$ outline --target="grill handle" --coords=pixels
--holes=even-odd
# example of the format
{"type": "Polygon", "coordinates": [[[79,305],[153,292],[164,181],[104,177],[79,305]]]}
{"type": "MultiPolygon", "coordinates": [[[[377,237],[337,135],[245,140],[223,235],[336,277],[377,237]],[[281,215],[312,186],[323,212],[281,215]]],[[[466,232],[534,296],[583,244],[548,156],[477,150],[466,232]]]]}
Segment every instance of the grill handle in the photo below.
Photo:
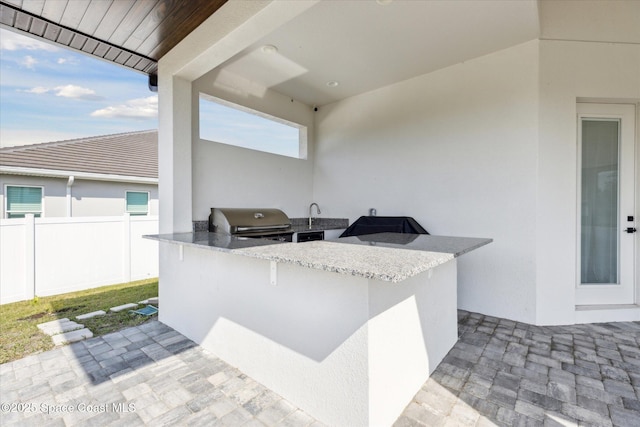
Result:
{"type": "Polygon", "coordinates": [[[246,226],[239,226],[235,227],[236,232],[248,232],[255,231],[257,232],[263,230],[278,230],[289,229],[291,225],[285,224],[284,225],[262,226],[258,227],[246,226]]]}

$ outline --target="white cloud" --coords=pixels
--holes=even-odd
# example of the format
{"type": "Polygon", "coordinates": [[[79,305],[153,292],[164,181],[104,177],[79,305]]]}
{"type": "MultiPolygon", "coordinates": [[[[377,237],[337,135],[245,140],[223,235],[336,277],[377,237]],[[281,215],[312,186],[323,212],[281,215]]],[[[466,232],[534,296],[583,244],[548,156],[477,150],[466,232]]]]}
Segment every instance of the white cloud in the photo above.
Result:
{"type": "Polygon", "coordinates": [[[66,56],[68,57],[60,57],[56,60],[56,64],[61,65],[68,65],[66,66],[73,65],[79,65],[78,57],[70,56],[66,56]]]}
{"type": "Polygon", "coordinates": [[[32,69],[34,69],[36,64],[39,62],[36,59],[29,55],[26,55],[20,63],[27,68],[32,69]]]}
{"type": "Polygon", "coordinates": [[[74,99],[96,100],[103,99],[103,98],[97,95],[94,90],[74,85],[67,85],[65,86],[59,86],[55,88],[56,96],[74,99]]]}
{"type": "Polygon", "coordinates": [[[51,44],[40,41],[25,35],[21,35],[7,30],[2,29],[0,32],[0,50],[16,51],[19,50],[43,50],[53,52],[60,50],[58,48],[51,44]]]}
{"type": "Polygon", "coordinates": [[[24,90],[23,92],[37,94],[42,94],[46,93],[50,91],[50,89],[43,87],[35,87],[33,88],[28,90],[24,90]]]}
{"type": "Polygon", "coordinates": [[[102,100],[104,98],[96,94],[94,90],[74,85],[66,85],[64,86],[58,86],[54,88],[38,87],[34,87],[30,89],[20,91],[26,93],[30,93],[39,95],[53,92],[57,96],[71,99],[92,100],[102,100]]]}
{"type": "Polygon", "coordinates": [[[103,109],[97,110],[91,113],[91,117],[110,118],[128,118],[141,119],[156,118],[158,109],[158,101],[157,95],[144,98],[133,99],[128,101],[124,104],[114,106],[110,106],[103,109]]]}

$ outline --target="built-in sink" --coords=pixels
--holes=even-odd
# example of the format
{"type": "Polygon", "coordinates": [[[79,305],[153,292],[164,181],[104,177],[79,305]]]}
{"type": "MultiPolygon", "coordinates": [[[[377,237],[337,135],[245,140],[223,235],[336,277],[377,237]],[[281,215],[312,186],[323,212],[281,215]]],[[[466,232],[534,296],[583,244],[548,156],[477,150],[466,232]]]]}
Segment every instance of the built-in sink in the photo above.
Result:
{"type": "Polygon", "coordinates": [[[303,242],[313,241],[324,240],[324,231],[309,231],[307,232],[300,232],[296,233],[296,242],[302,243],[303,242]]]}

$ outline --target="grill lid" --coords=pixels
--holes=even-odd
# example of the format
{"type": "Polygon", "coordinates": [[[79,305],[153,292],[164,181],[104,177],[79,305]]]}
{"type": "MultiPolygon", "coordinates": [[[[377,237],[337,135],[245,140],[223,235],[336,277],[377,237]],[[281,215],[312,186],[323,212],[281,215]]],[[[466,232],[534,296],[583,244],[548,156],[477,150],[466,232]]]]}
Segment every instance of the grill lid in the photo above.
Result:
{"type": "Polygon", "coordinates": [[[263,232],[278,232],[290,229],[291,225],[290,220],[284,212],[278,209],[242,208],[211,208],[210,227],[210,231],[233,234],[263,232]]]}

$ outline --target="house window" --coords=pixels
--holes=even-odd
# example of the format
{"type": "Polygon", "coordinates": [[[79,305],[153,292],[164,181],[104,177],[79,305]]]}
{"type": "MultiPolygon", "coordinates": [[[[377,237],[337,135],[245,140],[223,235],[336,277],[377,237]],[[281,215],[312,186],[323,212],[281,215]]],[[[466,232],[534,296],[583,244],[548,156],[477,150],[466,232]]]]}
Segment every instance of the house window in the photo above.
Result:
{"type": "Polygon", "coordinates": [[[149,196],[149,192],[126,191],[126,212],[132,215],[148,215],[149,196]]]}
{"type": "Polygon", "coordinates": [[[307,128],[301,125],[206,95],[201,93],[199,104],[199,114],[200,138],[214,142],[296,158],[304,159],[307,155],[307,128]]]}
{"type": "Polygon", "coordinates": [[[6,205],[5,214],[6,218],[24,218],[26,214],[34,214],[35,217],[40,217],[42,214],[42,203],[43,187],[21,186],[6,186],[6,205]]]}

